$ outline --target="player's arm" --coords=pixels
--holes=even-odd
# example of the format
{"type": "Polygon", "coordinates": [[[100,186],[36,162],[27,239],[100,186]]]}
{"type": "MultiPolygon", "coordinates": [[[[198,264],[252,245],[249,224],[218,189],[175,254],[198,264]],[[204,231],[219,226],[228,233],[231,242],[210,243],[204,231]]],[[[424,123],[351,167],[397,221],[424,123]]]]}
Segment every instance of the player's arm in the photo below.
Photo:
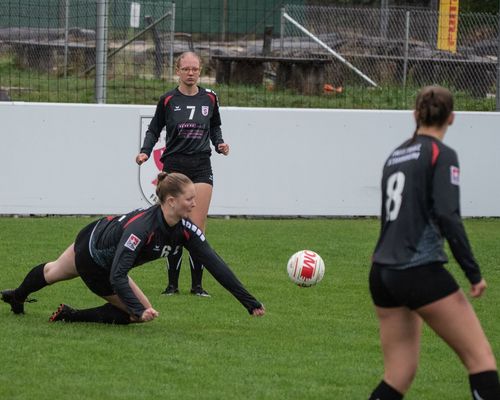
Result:
{"type": "Polygon", "coordinates": [[[160,134],[162,130],[165,125],[165,112],[164,100],[163,95],[157,105],[155,113],[147,129],[143,144],[141,148],[140,153],[136,158],[136,161],[140,164],[145,161],[149,158],[151,153],[154,146],[157,142],[159,138],[160,134]],[[147,157],[138,157],[144,155],[147,157]]]}
{"type": "Polygon", "coordinates": [[[225,155],[229,152],[229,147],[224,141],[222,136],[221,123],[221,119],[220,115],[218,98],[215,92],[211,92],[215,97],[214,109],[210,121],[210,139],[217,153],[221,153],[225,155]]]}
{"type": "Polygon", "coordinates": [[[235,297],[247,310],[250,314],[258,316],[263,315],[265,310],[263,304],[258,301],[248,292],[229,267],[215,251],[211,247],[208,243],[193,232],[189,232],[190,236],[185,245],[186,248],[192,256],[198,259],[217,281],[235,297]]]}
{"type": "Polygon", "coordinates": [[[480,282],[482,278],[479,266],[474,257],[468,239],[461,217],[459,199],[459,168],[458,159],[455,152],[450,149],[448,149],[440,153],[435,167],[433,181],[433,200],[435,216],[442,233],[447,240],[453,255],[461,267],[471,284],[476,284],[480,282]]]}
{"type": "Polygon", "coordinates": [[[110,282],[117,295],[127,307],[131,315],[140,320],[146,308],[139,299],[131,286],[128,274],[135,264],[139,252],[147,240],[147,233],[130,229],[126,229],[123,234],[118,245],[111,269],[110,276],[110,282]]]}

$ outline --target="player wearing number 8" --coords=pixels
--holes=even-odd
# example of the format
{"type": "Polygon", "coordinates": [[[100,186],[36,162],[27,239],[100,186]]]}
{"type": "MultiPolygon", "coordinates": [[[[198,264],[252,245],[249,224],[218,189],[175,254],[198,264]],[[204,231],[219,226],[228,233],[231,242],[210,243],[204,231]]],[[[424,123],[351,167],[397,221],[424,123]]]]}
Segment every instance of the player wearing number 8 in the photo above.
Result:
{"type": "Polygon", "coordinates": [[[436,86],[423,88],[418,95],[414,113],[416,128],[414,135],[391,153],[383,168],[381,227],[379,239],[375,249],[369,281],[371,293],[380,325],[380,333],[384,362],[384,377],[369,399],[400,400],[409,388],[417,370],[422,323],[427,323],[457,354],[467,370],[473,399],[500,400],[500,387],[494,355],[473,308],[449,272],[444,268],[447,258],[443,246],[446,238],[454,256],[471,284],[471,297],[480,297],[487,287],[471,249],[461,218],[459,200],[459,164],[455,151],[442,143],[445,133],[454,120],[452,95],[448,90],[436,86]]]}

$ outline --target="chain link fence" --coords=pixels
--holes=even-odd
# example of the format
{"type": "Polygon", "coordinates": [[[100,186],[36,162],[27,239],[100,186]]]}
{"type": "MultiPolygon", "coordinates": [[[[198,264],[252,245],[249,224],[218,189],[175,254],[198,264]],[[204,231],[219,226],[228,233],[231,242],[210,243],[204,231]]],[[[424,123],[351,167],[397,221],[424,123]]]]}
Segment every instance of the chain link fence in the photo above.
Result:
{"type": "Polygon", "coordinates": [[[153,104],[161,94],[175,85],[174,57],[186,50],[198,51],[204,62],[201,84],[217,90],[223,105],[252,106],[406,109],[412,107],[415,94],[422,85],[441,84],[455,91],[458,109],[491,111],[496,109],[499,45],[499,15],[459,13],[450,23],[456,31],[452,48],[443,48],[442,43],[451,37],[442,27],[443,15],[429,10],[390,8],[348,8],[332,6],[308,6],[297,0],[283,6],[280,1],[251,0],[170,2],[155,0],[0,0],[0,98],[26,101],[95,102],[101,95],[106,103],[153,104]],[[107,11],[104,20],[98,18],[98,6],[104,3],[107,11]],[[104,56],[104,72],[97,68],[99,55],[104,56]],[[106,28],[99,37],[99,20],[106,28]]]}

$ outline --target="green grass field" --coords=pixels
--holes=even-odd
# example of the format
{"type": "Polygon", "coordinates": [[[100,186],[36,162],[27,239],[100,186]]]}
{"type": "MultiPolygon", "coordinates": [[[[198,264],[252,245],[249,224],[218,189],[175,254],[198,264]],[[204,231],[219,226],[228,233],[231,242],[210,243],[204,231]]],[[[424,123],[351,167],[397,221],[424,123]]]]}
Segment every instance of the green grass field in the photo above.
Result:
{"type": "MultiPolygon", "coordinates": [[[[102,301],[87,290],[78,278],[49,287],[33,295],[39,301],[28,305],[24,316],[13,315],[5,304],[0,304],[0,399],[10,399],[236,399],[365,399],[381,378],[382,368],[377,326],[368,291],[367,277],[371,254],[378,232],[378,221],[374,219],[299,219],[295,220],[209,219],[207,237],[250,291],[265,304],[268,313],[262,318],[251,318],[242,306],[207,273],[204,280],[206,289],[213,295],[210,299],[197,298],[188,294],[190,276],[185,263],[181,275],[181,295],[167,298],[159,294],[165,287],[164,261],[157,261],[134,270],[132,275],[162,315],[151,323],[126,326],[83,324],[48,323],[48,318],[61,301],[80,308],[101,305],[102,301]],[[326,270],[324,280],[314,288],[299,288],[290,282],[286,273],[286,261],[293,252],[307,247],[320,253],[325,260],[326,270]]],[[[70,244],[81,227],[92,220],[87,217],[50,217],[46,218],[0,218],[0,289],[15,287],[33,265],[55,258],[70,244]]],[[[457,358],[429,329],[424,329],[420,368],[413,386],[405,399],[469,400],[467,375],[457,358]]],[[[485,298],[472,301],[496,353],[500,355],[500,321],[497,314],[500,301],[500,219],[474,219],[466,221],[466,227],[489,286],[485,298]]],[[[457,264],[451,261],[449,268],[465,289],[469,288],[457,264]]]]}

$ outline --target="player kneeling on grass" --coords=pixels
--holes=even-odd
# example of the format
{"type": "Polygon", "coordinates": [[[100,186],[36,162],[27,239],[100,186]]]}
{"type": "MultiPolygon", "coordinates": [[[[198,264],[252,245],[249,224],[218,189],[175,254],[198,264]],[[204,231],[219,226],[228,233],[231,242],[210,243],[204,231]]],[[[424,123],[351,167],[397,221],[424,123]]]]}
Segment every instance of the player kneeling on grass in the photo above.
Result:
{"type": "Polygon", "coordinates": [[[107,303],[99,307],[78,310],[62,304],[51,317],[49,321],[114,323],[121,324],[152,321],[159,315],[142,291],[127,274],[132,268],[167,255],[183,246],[199,258],[217,281],[235,296],[253,316],[262,316],[265,312],[264,306],[253,297],[243,286],[225,263],[208,244],[201,230],[188,220],[187,216],[195,206],[195,187],[189,178],[179,173],[168,174],[161,172],[158,176],[157,194],[160,203],[147,209],[134,211],[122,216],[103,218],[90,224],[79,233],[74,243],[55,261],[36,266],[30,271],[17,289],[1,291],[2,300],[10,305],[13,312],[17,314],[24,314],[24,304],[29,294],[39,290],[48,285],[80,276],[91,291],[105,299],[107,303]]]}

